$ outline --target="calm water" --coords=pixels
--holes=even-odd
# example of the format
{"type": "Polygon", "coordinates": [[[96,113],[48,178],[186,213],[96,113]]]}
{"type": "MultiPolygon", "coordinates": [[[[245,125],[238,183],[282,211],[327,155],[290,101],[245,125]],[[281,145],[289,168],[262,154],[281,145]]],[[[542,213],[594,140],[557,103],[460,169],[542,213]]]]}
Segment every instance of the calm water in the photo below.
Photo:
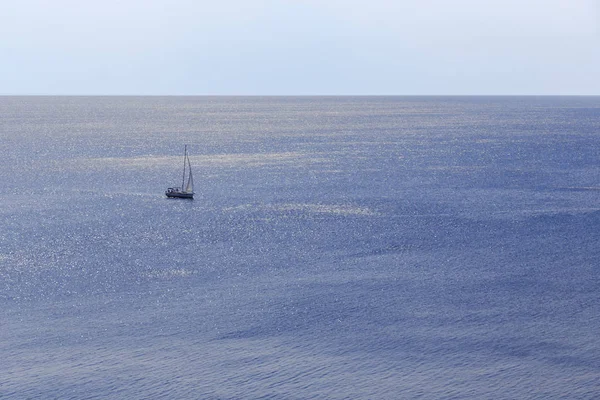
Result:
{"type": "Polygon", "coordinates": [[[600,392],[600,97],[481,97],[322,97],[276,98],[246,97],[0,97],[0,399],[85,399],[261,399],[595,399],[600,392]],[[189,144],[197,194],[195,201],[166,199],[164,189],[181,183],[183,144],[189,144]]]}

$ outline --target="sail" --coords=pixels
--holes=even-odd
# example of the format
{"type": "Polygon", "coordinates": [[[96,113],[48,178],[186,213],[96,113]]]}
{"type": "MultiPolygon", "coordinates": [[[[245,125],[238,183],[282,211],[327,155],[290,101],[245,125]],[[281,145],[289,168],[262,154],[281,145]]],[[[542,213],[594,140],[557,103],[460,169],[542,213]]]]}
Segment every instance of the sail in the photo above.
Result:
{"type": "Polygon", "coordinates": [[[189,173],[187,184],[185,188],[185,191],[188,192],[193,192],[193,179],[191,165],[189,158],[188,156],[187,158],[187,162],[189,173]]]}

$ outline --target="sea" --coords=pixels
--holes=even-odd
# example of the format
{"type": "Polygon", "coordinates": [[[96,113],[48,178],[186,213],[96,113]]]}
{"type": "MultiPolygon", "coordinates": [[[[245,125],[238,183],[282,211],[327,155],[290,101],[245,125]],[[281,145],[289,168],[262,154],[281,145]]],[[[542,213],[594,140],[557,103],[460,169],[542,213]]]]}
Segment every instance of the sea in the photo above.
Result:
{"type": "Polygon", "coordinates": [[[138,97],[0,96],[0,399],[598,399],[600,395],[600,97],[416,97],[138,97]],[[166,198],[165,188],[181,185],[184,145],[190,154],[196,193],[193,200],[166,198]]]}

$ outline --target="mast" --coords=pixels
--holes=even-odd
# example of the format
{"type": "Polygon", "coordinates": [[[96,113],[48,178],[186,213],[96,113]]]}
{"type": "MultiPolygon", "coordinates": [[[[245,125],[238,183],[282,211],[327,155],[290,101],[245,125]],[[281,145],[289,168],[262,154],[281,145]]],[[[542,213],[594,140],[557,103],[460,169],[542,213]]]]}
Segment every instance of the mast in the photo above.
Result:
{"type": "Polygon", "coordinates": [[[183,176],[182,181],[181,190],[184,191],[185,183],[185,173],[186,167],[187,149],[187,145],[185,145],[184,150],[183,170],[183,176]]]}

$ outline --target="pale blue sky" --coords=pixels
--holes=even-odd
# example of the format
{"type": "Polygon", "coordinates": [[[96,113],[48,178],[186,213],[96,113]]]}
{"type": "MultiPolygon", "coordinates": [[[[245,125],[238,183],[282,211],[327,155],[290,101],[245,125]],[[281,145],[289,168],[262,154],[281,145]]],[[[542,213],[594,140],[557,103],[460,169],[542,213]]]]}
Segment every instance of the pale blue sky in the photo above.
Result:
{"type": "Polygon", "coordinates": [[[4,0],[0,6],[0,94],[271,95],[313,95],[558,94],[600,95],[600,0],[300,0],[214,1],[172,0],[4,0]]]}

